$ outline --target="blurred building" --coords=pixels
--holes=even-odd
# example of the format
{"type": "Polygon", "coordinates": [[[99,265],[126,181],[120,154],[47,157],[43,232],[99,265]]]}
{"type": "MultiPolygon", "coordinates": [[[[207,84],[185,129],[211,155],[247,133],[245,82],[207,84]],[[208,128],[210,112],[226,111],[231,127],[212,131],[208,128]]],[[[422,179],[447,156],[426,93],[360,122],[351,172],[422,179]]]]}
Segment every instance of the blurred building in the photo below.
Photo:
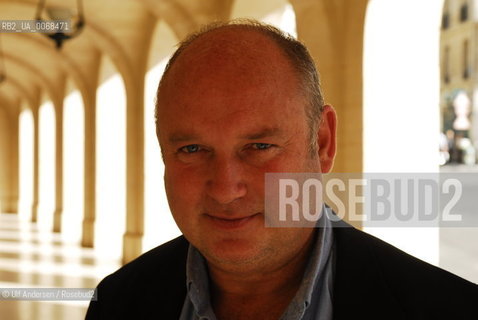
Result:
{"type": "Polygon", "coordinates": [[[441,100],[441,130],[448,140],[448,144],[450,156],[449,162],[475,164],[478,147],[478,15],[478,2],[474,0],[445,0],[441,25],[440,44],[441,66],[440,86],[441,100]]]}

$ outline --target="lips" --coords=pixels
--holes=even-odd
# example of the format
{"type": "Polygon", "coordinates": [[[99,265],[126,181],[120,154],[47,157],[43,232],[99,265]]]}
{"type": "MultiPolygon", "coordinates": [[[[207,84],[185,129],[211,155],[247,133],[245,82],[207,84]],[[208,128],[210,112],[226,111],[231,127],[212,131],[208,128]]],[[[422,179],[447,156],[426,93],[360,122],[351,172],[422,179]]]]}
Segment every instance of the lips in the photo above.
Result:
{"type": "Polygon", "coordinates": [[[233,217],[221,217],[208,214],[205,215],[209,221],[210,223],[219,228],[224,229],[238,229],[244,227],[249,224],[261,214],[257,213],[252,215],[244,217],[237,218],[233,217]]]}

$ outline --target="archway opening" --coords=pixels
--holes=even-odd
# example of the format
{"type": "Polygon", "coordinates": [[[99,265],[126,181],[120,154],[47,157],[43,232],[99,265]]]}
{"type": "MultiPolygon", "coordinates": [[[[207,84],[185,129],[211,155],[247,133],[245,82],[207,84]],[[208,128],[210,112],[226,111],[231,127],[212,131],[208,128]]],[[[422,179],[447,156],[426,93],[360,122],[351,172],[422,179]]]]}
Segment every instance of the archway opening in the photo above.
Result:
{"type": "Polygon", "coordinates": [[[164,171],[164,165],[161,157],[161,153],[156,136],[155,119],[154,115],[156,91],[161,77],[167,62],[170,56],[174,51],[174,46],[178,42],[173,32],[164,20],[158,23],[153,34],[153,41],[150,49],[148,71],[145,78],[145,94],[144,101],[145,109],[144,113],[145,145],[144,166],[145,170],[144,181],[145,186],[144,201],[144,226],[143,251],[146,251],[180,235],[180,231],[176,225],[170,211],[165,192],[163,179],[164,171]]]}
{"type": "Polygon", "coordinates": [[[294,9],[290,3],[286,0],[261,1],[247,0],[236,0],[231,11],[231,18],[251,18],[259,20],[263,22],[271,24],[297,38],[296,18],[294,9]]]}
{"type": "Polygon", "coordinates": [[[71,81],[68,81],[67,90],[68,94],[64,99],[64,104],[63,119],[64,123],[63,128],[63,151],[64,155],[63,159],[64,163],[63,170],[64,170],[63,195],[62,234],[62,238],[67,242],[80,243],[82,231],[81,228],[83,216],[84,198],[84,112],[83,101],[80,92],[72,87],[71,81]]]}
{"type": "Polygon", "coordinates": [[[39,229],[47,233],[51,231],[53,227],[53,215],[55,208],[55,172],[56,158],[55,154],[56,148],[55,112],[53,104],[49,99],[41,104],[39,111],[39,141],[39,193],[38,216],[38,225],[39,229]]]}
{"type": "Polygon", "coordinates": [[[96,196],[95,251],[103,257],[116,259],[121,257],[122,253],[123,235],[125,230],[126,208],[126,94],[123,79],[117,71],[109,58],[105,56],[102,60],[100,75],[100,84],[97,90],[96,119],[96,196]]]}
{"type": "MultiPolygon", "coordinates": [[[[411,0],[389,1],[371,0],[368,5],[365,25],[364,48],[364,115],[363,120],[364,162],[364,172],[411,172],[422,173],[438,171],[438,149],[437,144],[439,116],[438,110],[439,86],[439,36],[442,5],[443,1],[419,2],[411,0]]],[[[437,228],[370,228],[364,223],[365,230],[430,263],[438,264],[439,241],[437,228]]]]}
{"type": "Polygon", "coordinates": [[[34,125],[33,114],[30,108],[26,104],[25,102],[22,102],[22,110],[19,117],[19,214],[22,218],[30,219],[33,199],[33,173],[34,134],[34,125]]]}

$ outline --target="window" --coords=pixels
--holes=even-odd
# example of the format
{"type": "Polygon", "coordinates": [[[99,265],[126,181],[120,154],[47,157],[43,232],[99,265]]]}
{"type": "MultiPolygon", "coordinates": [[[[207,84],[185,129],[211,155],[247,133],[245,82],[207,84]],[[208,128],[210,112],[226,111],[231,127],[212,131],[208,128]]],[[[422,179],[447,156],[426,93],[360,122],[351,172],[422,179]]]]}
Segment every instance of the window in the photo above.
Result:
{"type": "Polygon", "coordinates": [[[470,75],[469,55],[469,41],[467,40],[466,39],[463,43],[463,79],[468,79],[470,75]]]}
{"type": "Polygon", "coordinates": [[[460,11],[460,21],[463,22],[468,20],[468,5],[466,2],[461,6],[460,11]]]}
{"type": "Polygon", "coordinates": [[[450,23],[450,16],[448,12],[444,12],[442,18],[442,29],[444,29],[444,30],[448,28],[450,23]]]}
{"type": "Polygon", "coordinates": [[[444,79],[443,79],[445,83],[449,83],[450,81],[449,61],[450,50],[449,46],[445,47],[443,61],[443,73],[444,79]]]}

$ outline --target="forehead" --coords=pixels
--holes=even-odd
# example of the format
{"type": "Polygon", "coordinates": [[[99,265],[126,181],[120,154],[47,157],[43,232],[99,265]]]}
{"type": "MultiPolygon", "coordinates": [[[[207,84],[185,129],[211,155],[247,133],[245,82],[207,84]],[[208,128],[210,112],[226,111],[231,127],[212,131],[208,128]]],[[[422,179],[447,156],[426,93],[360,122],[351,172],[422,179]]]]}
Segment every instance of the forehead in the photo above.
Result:
{"type": "Polygon", "coordinates": [[[222,27],[205,33],[199,36],[190,43],[183,51],[178,58],[178,66],[182,65],[181,60],[191,62],[203,62],[226,61],[230,58],[237,59],[243,62],[256,63],[260,61],[266,66],[283,64],[282,68],[290,67],[290,63],[286,58],[284,51],[273,38],[272,34],[266,33],[269,31],[263,31],[249,27],[232,25],[222,27]]]}
{"type": "MultiPolygon", "coordinates": [[[[226,26],[203,34],[190,43],[177,58],[163,81],[166,88],[168,84],[172,84],[176,87],[184,85],[189,86],[193,80],[199,85],[199,80],[210,80],[208,85],[225,83],[227,80],[234,81],[244,80],[249,83],[260,83],[267,84],[271,82],[277,84],[278,80],[284,80],[284,85],[288,87],[295,86],[298,78],[295,69],[282,48],[269,36],[260,31],[239,26],[226,26]]],[[[162,97],[166,94],[161,92],[162,97]]]]}
{"type": "Polygon", "coordinates": [[[158,117],[161,124],[161,118],[182,115],[186,117],[199,113],[210,118],[227,114],[249,114],[255,116],[259,116],[265,113],[280,113],[284,116],[290,108],[298,108],[294,105],[299,105],[303,108],[305,101],[295,70],[283,51],[274,41],[257,31],[231,27],[219,30],[215,30],[203,35],[191,43],[178,57],[163,80],[158,96],[158,117]]]}

